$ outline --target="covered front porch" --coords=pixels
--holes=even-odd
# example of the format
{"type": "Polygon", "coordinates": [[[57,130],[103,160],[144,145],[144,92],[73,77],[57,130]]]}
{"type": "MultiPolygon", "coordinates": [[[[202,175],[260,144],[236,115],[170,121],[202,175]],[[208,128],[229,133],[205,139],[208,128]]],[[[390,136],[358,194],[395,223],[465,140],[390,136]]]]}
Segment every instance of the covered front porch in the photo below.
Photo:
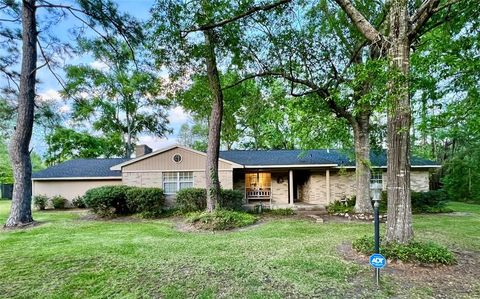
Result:
{"type": "Polygon", "coordinates": [[[325,207],[330,201],[330,169],[268,169],[239,169],[234,171],[234,177],[233,184],[234,188],[244,192],[245,206],[252,208],[256,205],[261,204],[265,207],[270,208],[290,208],[298,210],[314,210],[325,207]]]}

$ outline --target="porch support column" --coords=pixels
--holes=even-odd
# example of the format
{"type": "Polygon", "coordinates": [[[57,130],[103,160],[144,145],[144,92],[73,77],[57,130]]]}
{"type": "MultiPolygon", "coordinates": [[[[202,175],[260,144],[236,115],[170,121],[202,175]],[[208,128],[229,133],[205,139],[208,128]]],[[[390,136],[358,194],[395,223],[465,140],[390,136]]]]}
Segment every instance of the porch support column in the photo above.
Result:
{"type": "Polygon", "coordinates": [[[293,170],[289,170],[289,200],[290,205],[294,206],[294,194],[293,177],[293,170]]]}
{"type": "Polygon", "coordinates": [[[326,196],[327,204],[331,203],[330,202],[330,171],[328,168],[326,171],[326,196]]]}

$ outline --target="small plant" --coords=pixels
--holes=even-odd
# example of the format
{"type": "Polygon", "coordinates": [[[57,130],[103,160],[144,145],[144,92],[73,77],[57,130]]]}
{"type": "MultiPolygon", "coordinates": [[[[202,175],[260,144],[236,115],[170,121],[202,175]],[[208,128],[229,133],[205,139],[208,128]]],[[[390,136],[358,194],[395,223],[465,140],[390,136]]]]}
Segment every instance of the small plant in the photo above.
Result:
{"type": "Polygon", "coordinates": [[[353,211],[355,203],[355,199],[351,200],[347,200],[346,202],[335,201],[327,205],[326,209],[329,214],[340,213],[353,213],[353,211]]]}
{"type": "Polygon", "coordinates": [[[47,204],[49,200],[49,198],[45,195],[37,195],[33,197],[33,203],[35,207],[39,210],[45,210],[47,204]]]}
{"type": "MultiPolygon", "coordinates": [[[[454,255],[447,248],[432,242],[425,242],[413,241],[407,244],[389,243],[382,243],[380,247],[380,253],[384,255],[387,259],[396,260],[400,260],[406,262],[417,262],[431,264],[441,264],[450,265],[456,262],[454,255]]],[[[352,245],[355,250],[364,254],[369,255],[373,254],[374,250],[374,242],[373,237],[365,236],[354,241],[352,245]]]]}
{"type": "Polygon", "coordinates": [[[165,197],[162,189],[158,188],[130,188],[126,193],[127,201],[127,205],[130,211],[134,213],[139,213],[142,217],[147,218],[154,218],[160,216],[162,213],[162,209],[165,201],[165,197]]]}
{"type": "Polygon", "coordinates": [[[66,198],[60,195],[55,195],[51,200],[52,204],[55,210],[56,209],[64,209],[65,207],[66,202],[66,198]]]}
{"type": "Polygon", "coordinates": [[[248,213],[244,212],[232,211],[218,209],[212,212],[193,212],[187,215],[187,221],[194,224],[198,228],[206,230],[227,230],[235,228],[242,227],[255,223],[258,219],[257,217],[248,213]]]}
{"type": "Polygon", "coordinates": [[[78,196],[72,200],[72,203],[74,207],[79,208],[86,208],[85,201],[84,203],[84,198],[82,196],[78,196]]]}

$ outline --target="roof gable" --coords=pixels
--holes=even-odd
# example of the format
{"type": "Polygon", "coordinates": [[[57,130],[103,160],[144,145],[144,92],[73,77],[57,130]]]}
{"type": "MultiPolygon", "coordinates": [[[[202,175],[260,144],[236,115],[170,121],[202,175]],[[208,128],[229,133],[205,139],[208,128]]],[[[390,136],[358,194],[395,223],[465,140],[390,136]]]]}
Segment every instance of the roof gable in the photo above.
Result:
{"type": "MultiPolygon", "coordinates": [[[[114,170],[120,170],[124,167],[144,160],[161,154],[174,149],[177,148],[206,157],[206,153],[189,148],[179,145],[174,145],[154,151],[152,153],[136,158],[126,161],[117,165],[114,165],[109,169],[114,170]]],[[[237,164],[233,161],[228,160],[221,157],[220,156],[220,161],[231,165],[234,167],[240,167],[242,166],[237,164]]]]}

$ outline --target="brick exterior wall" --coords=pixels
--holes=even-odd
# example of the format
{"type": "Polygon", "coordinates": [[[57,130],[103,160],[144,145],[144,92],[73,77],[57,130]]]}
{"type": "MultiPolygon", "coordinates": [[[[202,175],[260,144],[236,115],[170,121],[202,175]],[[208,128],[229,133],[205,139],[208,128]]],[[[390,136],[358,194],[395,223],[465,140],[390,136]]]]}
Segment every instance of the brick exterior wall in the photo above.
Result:
{"type": "MultiPolygon", "coordinates": [[[[163,187],[162,172],[122,172],[122,183],[127,186],[148,187],[154,187],[161,188],[163,187]]],[[[227,189],[233,189],[233,175],[231,170],[226,170],[224,171],[219,171],[219,177],[222,188],[227,189]]],[[[205,188],[205,171],[193,171],[193,175],[194,185],[195,188],[205,188]]],[[[174,205],[175,201],[175,195],[166,195],[166,206],[170,207],[174,205]]]]}
{"type": "MultiPolygon", "coordinates": [[[[330,204],[327,201],[326,175],[325,170],[311,173],[303,185],[298,186],[299,199],[304,202],[315,204],[330,204]]],[[[336,171],[330,170],[330,202],[339,200],[343,197],[350,197],[355,195],[355,172],[351,170],[343,171],[336,171]]],[[[162,172],[126,172],[122,173],[122,183],[130,186],[153,187],[162,187],[162,172]]],[[[288,172],[272,172],[271,176],[272,184],[272,203],[279,204],[288,204],[288,172]],[[279,183],[279,178],[282,178],[283,182],[279,183]]],[[[237,175],[234,182],[232,171],[228,170],[218,172],[222,188],[227,189],[236,189],[240,191],[244,191],[245,185],[244,174],[237,175]]],[[[411,187],[413,191],[429,191],[429,171],[411,171],[411,187]]],[[[199,188],[205,188],[205,171],[193,171],[194,183],[194,187],[199,188]]],[[[382,175],[384,190],[386,190],[386,171],[382,175]]],[[[167,203],[173,204],[175,196],[167,196],[167,203]]]]}
{"type": "Polygon", "coordinates": [[[278,173],[271,173],[272,193],[272,203],[279,204],[288,204],[288,172],[282,172],[278,173]],[[282,182],[283,179],[283,182],[279,183],[279,181],[280,177],[282,182]]]}
{"type": "MultiPolygon", "coordinates": [[[[219,171],[219,178],[221,186],[221,188],[226,189],[232,189],[233,187],[233,174],[231,170],[228,170],[224,171],[219,171]]],[[[197,188],[206,188],[205,183],[206,179],[204,171],[195,171],[194,173],[193,171],[194,181],[194,187],[197,188]]]]}
{"type": "MultiPolygon", "coordinates": [[[[330,171],[330,202],[340,200],[343,196],[348,198],[354,196],[356,191],[355,171],[351,170],[345,171],[330,171]]],[[[301,200],[305,202],[319,204],[328,204],[326,193],[326,177],[325,172],[312,172],[310,176],[303,186],[301,186],[301,200]]],[[[429,171],[411,171],[411,188],[413,191],[422,192],[429,190],[429,171]]],[[[383,190],[386,190],[387,184],[387,180],[386,171],[384,171],[382,176],[383,190]]]]}
{"type": "Polygon", "coordinates": [[[327,204],[326,187],[326,175],[325,171],[323,172],[319,172],[311,173],[309,177],[305,183],[301,188],[302,191],[300,199],[305,202],[315,204],[327,204]]]}
{"type": "Polygon", "coordinates": [[[356,184],[355,171],[346,170],[348,171],[339,171],[337,172],[331,171],[330,176],[330,189],[331,191],[330,202],[334,201],[339,200],[343,197],[347,197],[347,198],[351,197],[355,195],[356,189],[356,184]]]}
{"type": "Polygon", "coordinates": [[[429,172],[427,171],[411,171],[411,179],[410,177],[411,185],[411,190],[418,192],[430,191],[429,190],[429,172]]]}
{"type": "MultiPolygon", "coordinates": [[[[161,188],[163,183],[162,178],[162,172],[122,172],[122,181],[124,185],[132,186],[145,187],[156,187],[161,188]]],[[[225,170],[227,171],[219,171],[219,177],[222,188],[227,189],[233,189],[233,182],[232,171],[225,170]]],[[[205,171],[193,171],[194,187],[199,188],[205,188],[205,171]]]]}
{"type": "Polygon", "coordinates": [[[127,173],[123,172],[122,175],[122,181],[124,185],[142,187],[151,187],[162,188],[162,177],[161,172],[144,172],[132,173],[134,172],[127,173]]]}

